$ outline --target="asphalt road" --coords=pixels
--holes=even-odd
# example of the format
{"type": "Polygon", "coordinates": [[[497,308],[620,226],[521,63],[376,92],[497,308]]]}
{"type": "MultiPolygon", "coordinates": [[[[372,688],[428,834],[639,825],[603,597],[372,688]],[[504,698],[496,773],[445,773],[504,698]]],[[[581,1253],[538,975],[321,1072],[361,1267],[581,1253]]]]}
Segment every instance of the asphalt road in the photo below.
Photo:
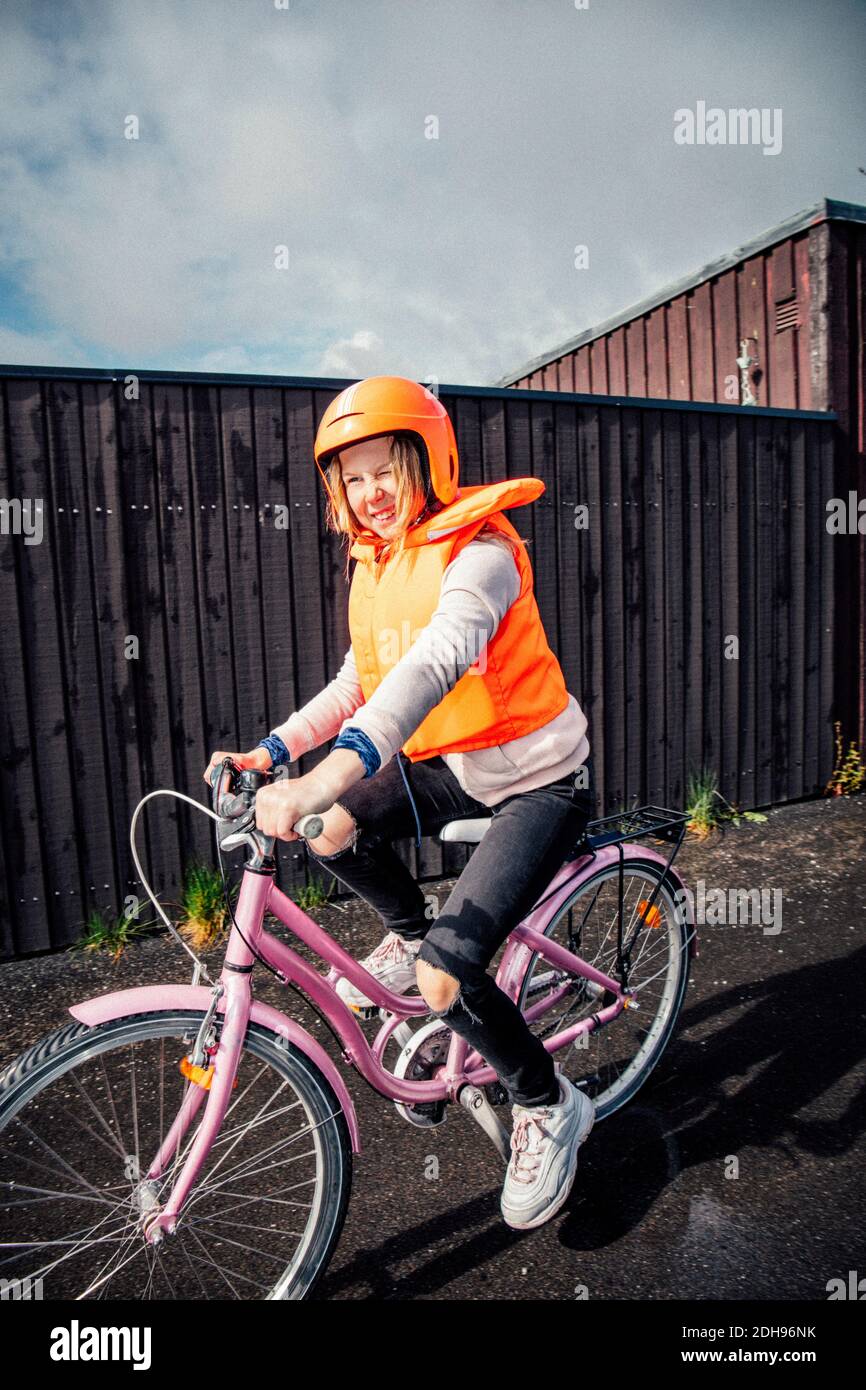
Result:
{"type": "MultiPolygon", "coordinates": [[[[432,1130],[415,1130],[352,1070],[346,1074],[358,1111],[363,1151],[355,1160],[353,1194],[342,1236],[316,1298],[335,1300],[623,1299],[824,1300],[829,1279],[865,1276],[864,1195],[866,1003],[865,999],[866,797],[809,802],[771,812],[766,824],[744,824],[702,844],[687,841],[677,860],[688,884],[781,890],[781,931],[767,933],[760,924],[699,925],[699,949],[677,1033],[656,1070],[633,1102],[595,1127],[581,1153],[577,1179],[567,1207],[546,1226],[522,1235],[504,1226],[499,1211],[503,1164],[488,1139],[460,1107],[448,1107],[446,1123],[432,1130]]],[[[0,1068],[67,1019],[66,1008],[75,1000],[145,982],[190,979],[185,956],[170,939],[151,939],[129,949],[118,964],[70,952],[0,965],[0,1068]]],[[[346,910],[330,907],[313,913],[358,958],[382,937],[378,919],[356,900],[346,910]]],[[[305,1023],[336,1057],[334,1041],[300,1000],[257,971],[255,992],[305,1023]]],[[[445,899],[449,884],[424,886],[445,899]]]]}

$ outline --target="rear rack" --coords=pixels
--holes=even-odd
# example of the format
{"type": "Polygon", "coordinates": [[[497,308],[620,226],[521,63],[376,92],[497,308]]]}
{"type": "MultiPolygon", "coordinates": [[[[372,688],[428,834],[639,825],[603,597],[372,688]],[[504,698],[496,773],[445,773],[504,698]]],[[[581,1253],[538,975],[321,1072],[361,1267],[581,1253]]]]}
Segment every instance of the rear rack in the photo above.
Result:
{"type": "Polygon", "coordinates": [[[608,816],[591,822],[587,825],[584,838],[591,849],[597,850],[611,844],[622,843],[648,835],[679,844],[683,838],[685,826],[689,819],[688,814],[674,811],[665,808],[649,805],[637,809],[608,816]]]}
{"type": "Polygon", "coordinates": [[[643,923],[649,921],[660,889],[665,881],[685,836],[689,814],[660,807],[649,805],[622,812],[589,822],[583,836],[573,850],[576,857],[586,852],[594,858],[598,851],[610,845],[618,846],[617,969],[623,985],[627,986],[632,951],[643,923]],[[623,931],[624,883],[624,859],[623,844],[643,837],[651,837],[669,842],[672,846],[665,869],[647,900],[641,902],[639,916],[633,930],[625,941],[623,931]]]}

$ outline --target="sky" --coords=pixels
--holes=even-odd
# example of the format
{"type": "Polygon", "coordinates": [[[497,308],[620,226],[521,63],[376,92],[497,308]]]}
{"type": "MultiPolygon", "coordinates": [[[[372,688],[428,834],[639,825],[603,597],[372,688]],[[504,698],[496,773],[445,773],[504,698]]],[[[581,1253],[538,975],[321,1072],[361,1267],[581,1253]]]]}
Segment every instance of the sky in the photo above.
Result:
{"type": "Polygon", "coordinates": [[[866,205],[866,0],[728,0],[313,0],[3,0],[0,10],[0,364],[356,378],[382,373],[463,385],[488,385],[825,197],[866,205]],[[755,107],[777,122],[774,143],[677,143],[675,112],[755,107]]]}

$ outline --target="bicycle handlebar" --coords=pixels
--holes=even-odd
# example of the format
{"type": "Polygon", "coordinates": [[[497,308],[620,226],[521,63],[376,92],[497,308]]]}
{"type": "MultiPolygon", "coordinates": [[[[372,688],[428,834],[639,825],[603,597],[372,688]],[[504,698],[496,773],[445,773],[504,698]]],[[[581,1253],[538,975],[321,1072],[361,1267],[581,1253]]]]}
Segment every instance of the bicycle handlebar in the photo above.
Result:
{"type": "MultiPolygon", "coordinates": [[[[271,783],[274,779],[271,771],[255,770],[242,770],[227,757],[220,766],[215,768],[211,778],[213,811],[224,821],[232,821],[253,812],[256,792],[262,786],[271,783]],[[239,780],[242,788],[240,794],[234,794],[239,780]]],[[[312,839],[320,836],[325,828],[321,814],[311,813],[303,816],[291,827],[301,838],[312,839]]],[[[238,832],[247,827],[238,827],[238,832]]]]}

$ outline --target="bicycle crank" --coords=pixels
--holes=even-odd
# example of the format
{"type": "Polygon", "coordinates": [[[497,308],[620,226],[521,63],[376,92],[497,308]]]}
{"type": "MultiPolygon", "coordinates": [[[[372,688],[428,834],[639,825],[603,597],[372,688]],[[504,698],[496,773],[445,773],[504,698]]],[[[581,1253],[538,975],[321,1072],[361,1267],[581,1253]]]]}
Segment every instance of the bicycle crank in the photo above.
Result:
{"type": "MultiPolygon", "coordinates": [[[[414,1081],[432,1080],[435,1071],[445,1063],[450,1043],[451,1030],[434,1019],[414,1033],[401,1051],[393,1070],[393,1076],[414,1081]]],[[[403,1118],[416,1127],[427,1128],[439,1125],[445,1120],[445,1099],[410,1105],[395,1101],[395,1108],[403,1118]]]]}

